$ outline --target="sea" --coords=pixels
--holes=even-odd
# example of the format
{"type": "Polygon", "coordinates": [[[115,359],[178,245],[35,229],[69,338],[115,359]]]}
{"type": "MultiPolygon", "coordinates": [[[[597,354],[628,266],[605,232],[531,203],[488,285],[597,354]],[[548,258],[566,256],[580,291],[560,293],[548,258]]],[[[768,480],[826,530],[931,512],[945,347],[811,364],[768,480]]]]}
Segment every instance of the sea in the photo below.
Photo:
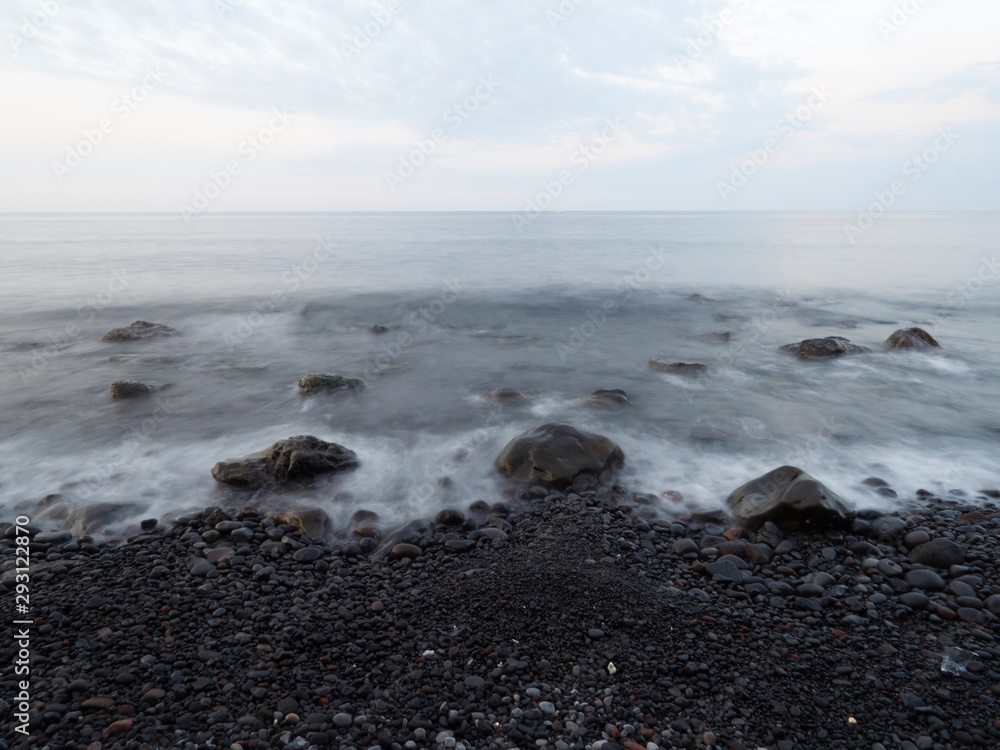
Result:
{"type": "Polygon", "coordinates": [[[740,484],[781,465],[798,465],[858,507],[890,508],[911,502],[917,489],[968,496],[1000,486],[1000,213],[889,213],[863,222],[848,213],[614,213],[565,211],[526,216],[503,213],[324,213],[1,215],[0,233],[0,519],[24,514],[46,527],[39,501],[58,493],[69,506],[121,503],[108,534],[171,512],[241,501],[209,473],[215,462],[266,448],[279,439],[308,433],[356,451],[360,467],[268,502],[323,507],[339,525],[362,507],[394,522],[430,515],[442,508],[503,499],[507,484],[493,462],[509,439],[541,423],[563,422],[613,438],[626,454],[619,484],[653,499],[650,512],[719,508],[740,484]],[[801,339],[839,335],[873,352],[821,361],[803,361],[778,348],[801,339]],[[335,373],[364,379],[363,392],[304,397],[296,385],[308,373],[335,373]],[[881,345],[894,329],[924,327],[943,345],[932,352],[886,352],[881,345]],[[168,325],[181,336],[124,343],[101,342],[103,333],[139,320],[168,325]],[[117,380],[137,380],[158,388],[151,397],[113,402],[108,387],[117,380]],[[596,389],[624,389],[631,403],[621,409],[594,409],[583,400],[596,389]],[[661,373],[648,366],[651,359],[706,364],[702,375],[661,373]],[[528,397],[524,404],[499,404],[485,395],[499,387],[516,388],[528,397]],[[862,482],[881,477],[898,495],[888,498],[862,482]]]}

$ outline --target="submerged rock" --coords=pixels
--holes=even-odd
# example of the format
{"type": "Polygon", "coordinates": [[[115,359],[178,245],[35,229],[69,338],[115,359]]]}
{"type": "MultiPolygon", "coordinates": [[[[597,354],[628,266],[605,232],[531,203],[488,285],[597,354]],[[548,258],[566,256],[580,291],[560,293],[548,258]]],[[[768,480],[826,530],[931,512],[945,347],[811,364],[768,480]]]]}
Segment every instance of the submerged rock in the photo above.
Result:
{"type": "Polygon", "coordinates": [[[826,338],[807,339],[794,344],[785,345],[780,347],[780,351],[787,351],[807,359],[837,356],[846,354],[871,352],[869,348],[854,344],[845,338],[837,336],[824,337],[826,338]]]}
{"type": "Polygon", "coordinates": [[[886,350],[895,350],[899,349],[910,350],[922,350],[932,348],[940,348],[940,344],[926,331],[917,327],[912,327],[897,330],[887,338],[883,345],[886,350]]]}
{"type": "Polygon", "coordinates": [[[507,476],[522,482],[568,483],[581,473],[599,474],[607,469],[614,470],[624,464],[624,455],[620,447],[607,437],[579,430],[568,424],[547,423],[534,428],[510,441],[501,452],[496,461],[497,468],[507,476]]]}
{"type": "Polygon", "coordinates": [[[758,528],[768,521],[772,521],[780,527],[817,529],[847,526],[855,515],[851,506],[836,494],[801,469],[791,466],[783,466],[750,481],[731,493],[726,501],[737,523],[752,530],[758,528]]]}
{"type": "Polygon", "coordinates": [[[358,378],[348,377],[336,374],[314,374],[307,374],[299,380],[298,387],[301,393],[308,395],[323,391],[361,391],[364,387],[364,381],[358,378]]]}
{"type": "Polygon", "coordinates": [[[119,523],[128,515],[134,513],[137,509],[135,505],[107,502],[102,502],[70,510],[61,524],[62,529],[70,531],[75,537],[94,533],[100,531],[114,523],[119,523]]]}
{"type": "Polygon", "coordinates": [[[707,365],[700,363],[675,362],[671,363],[655,358],[649,361],[649,367],[655,371],[679,374],[699,374],[707,371],[707,365]]]}
{"type": "Polygon", "coordinates": [[[264,517],[273,519],[279,524],[286,524],[300,531],[310,538],[317,539],[332,534],[333,524],[327,513],[321,508],[312,507],[310,508],[293,508],[269,511],[264,517]]]}
{"type": "Polygon", "coordinates": [[[484,397],[502,404],[519,404],[527,402],[529,399],[525,394],[516,389],[508,387],[502,387],[489,391],[484,397]]]}
{"type": "Polygon", "coordinates": [[[128,326],[111,330],[102,337],[101,341],[110,342],[131,341],[165,337],[179,335],[180,332],[165,325],[139,320],[128,326]]]}
{"type": "Polygon", "coordinates": [[[110,387],[110,395],[113,400],[121,400],[139,397],[151,394],[154,389],[149,385],[136,381],[123,380],[113,382],[110,387]]]}
{"type": "Polygon", "coordinates": [[[318,475],[355,468],[359,463],[354,452],[338,444],[326,442],[312,436],[296,436],[277,442],[265,450],[237,458],[227,459],[216,464],[212,469],[213,478],[223,483],[246,488],[257,488],[290,481],[307,481],[318,475]]]}
{"type": "Polygon", "coordinates": [[[621,389],[609,389],[611,390],[597,389],[581,401],[581,405],[593,408],[611,409],[624,407],[630,403],[630,399],[625,391],[621,389]]]}

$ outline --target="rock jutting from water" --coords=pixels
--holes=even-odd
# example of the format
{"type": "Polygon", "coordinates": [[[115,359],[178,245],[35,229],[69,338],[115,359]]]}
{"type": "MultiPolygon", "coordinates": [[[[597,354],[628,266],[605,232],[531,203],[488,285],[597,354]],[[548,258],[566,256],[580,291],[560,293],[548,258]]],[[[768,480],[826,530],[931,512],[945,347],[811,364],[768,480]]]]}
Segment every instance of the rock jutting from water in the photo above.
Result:
{"type": "Polygon", "coordinates": [[[621,449],[613,440],[600,435],[583,431],[567,424],[548,423],[539,426],[512,439],[501,452],[496,461],[497,468],[508,477],[524,483],[568,483],[582,473],[598,476],[607,471],[616,471],[624,462],[624,455],[621,449]]]}
{"type": "Polygon", "coordinates": [[[109,389],[110,395],[113,400],[123,400],[145,396],[153,393],[154,388],[146,384],[136,381],[125,380],[113,382],[109,389]]]}
{"type": "Polygon", "coordinates": [[[339,444],[327,442],[313,436],[295,436],[275,443],[267,449],[240,457],[228,459],[217,463],[212,469],[212,476],[220,482],[243,488],[254,489],[292,482],[306,482],[320,475],[352,469],[359,465],[357,454],[339,444]]]}
{"type": "Polygon", "coordinates": [[[707,372],[707,366],[702,363],[672,362],[668,362],[664,360],[654,358],[649,361],[649,367],[655,371],[669,373],[694,375],[707,372]]]}
{"type": "Polygon", "coordinates": [[[485,394],[486,398],[501,404],[510,405],[516,405],[525,403],[530,400],[522,391],[509,387],[501,387],[492,390],[485,394]]]}
{"type": "Polygon", "coordinates": [[[940,343],[926,331],[917,327],[898,329],[888,337],[882,346],[887,350],[924,350],[934,348],[941,348],[940,343]]]}
{"type": "Polygon", "coordinates": [[[141,340],[166,337],[180,335],[179,331],[162,324],[153,323],[139,320],[128,326],[111,330],[102,337],[101,342],[119,342],[141,340]]]}
{"type": "Polygon", "coordinates": [[[598,389],[580,401],[582,406],[600,409],[617,409],[629,405],[630,401],[629,397],[625,391],[621,389],[598,389]]]}
{"type": "Polygon", "coordinates": [[[872,352],[869,348],[855,344],[843,337],[831,336],[823,338],[807,339],[794,344],[783,345],[778,349],[793,353],[804,359],[811,359],[841,356],[847,354],[872,352]]]}
{"type": "Polygon", "coordinates": [[[726,501],[737,523],[749,529],[755,529],[770,521],[782,527],[799,527],[815,529],[847,526],[855,515],[853,508],[830,489],[801,469],[793,466],[782,466],[750,481],[732,492],[726,501]]]}
{"type": "Polygon", "coordinates": [[[313,373],[303,376],[298,382],[298,387],[300,392],[305,395],[309,395],[321,392],[352,391],[359,391],[364,389],[364,381],[358,378],[344,376],[337,374],[323,374],[313,373]]]}

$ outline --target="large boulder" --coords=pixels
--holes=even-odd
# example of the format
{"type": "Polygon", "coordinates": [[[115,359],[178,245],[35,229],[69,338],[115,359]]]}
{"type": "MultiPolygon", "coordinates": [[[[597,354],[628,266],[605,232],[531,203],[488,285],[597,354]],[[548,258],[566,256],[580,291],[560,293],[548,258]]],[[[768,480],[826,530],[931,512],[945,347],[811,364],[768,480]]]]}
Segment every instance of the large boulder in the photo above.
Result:
{"type": "Polygon", "coordinates": [[[508,476],[521,482],[566,484],[572,482],[577,475],[584,473],[597,475],[606,470],[617,470],[624,462],[624,455],[620,447],[607,437],[579,430],[568,424],[547,423],[539,426],[512,439],[501,452],[496,461],[497,468],[508,476]]]}
{"type": "Polygon", "coordinates": [[[126,327],[113,329],[104,335],[101,340],[107,342],[131,341],[165,337],[179,335],[179,331],[164,325],[139,320],[126,327]]]}
{"type": "Polygon", "coordinates": [[[826,338],[807,339],[794,344],[781,346],[779,350],[791,352],[802,358],[810,359],[840,356],[846,354],[870,352],[869,348],[854,344],[845,338],[837,336],[824,337],[826,338]]]}
{"type": "Polygon", "coordinates": [[[933,348],[940,348],[940,344],[926,331],[917,327],[912,327],[897,330],[887,338],[883,345],[886,350],[895,350],[899,349],[910,350],[921,350],[933,348]]]}
{"type": "Polygon", "coordinates": [[[311,508],[294,508],[268,511],[264,518],[272,518],[279,524],[286,524],[298,530],[310,538],[317,539],[330,535],[333,528],[332,522],[328,515],[323,509],[315,507],[311,508]]]}
{"type": "Polygon", "coordinates": [[[212,469],[213,477],[223,483],[246,488],[259,488],[287,482],[306,482],[319,475],[355,468],[359,463],[354,452],[338,444],[326,442],[312,436],[295,436],[275,443],[267,449],[238,458],[227,459],[216,464],[212,469]]]}
{"type": "Polygon", "coordinates": [[[757,529],[769,520],[784,528],[817,529],[848,526],[854,515],[854,511],[848,503],[803,470],[792,466],[783,466],[754,479],[732,492],[726,501],[737,523],[749,529],[757,529]]]}
{"type": "Polygon", "coordinates": [[[364,387],[364,381],[358,378],[348,377],[336,374],[309,374],[299,379],[298,386],[301,393],[308,395],[323,391],[361,391],[364,387]]]}

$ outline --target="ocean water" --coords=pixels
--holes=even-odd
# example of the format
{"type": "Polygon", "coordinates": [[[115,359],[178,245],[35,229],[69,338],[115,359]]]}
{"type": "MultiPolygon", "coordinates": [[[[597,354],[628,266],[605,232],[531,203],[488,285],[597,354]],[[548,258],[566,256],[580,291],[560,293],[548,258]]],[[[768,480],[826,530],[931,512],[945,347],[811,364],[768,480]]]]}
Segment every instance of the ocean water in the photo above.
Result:
{"type": "Polygon", "coordinates": [[[120,522],[224,502],[232,493],[209,475],[215,461],[265,448],[279,438],[309,433],[356,450],[362,466],[281,501],[324,506],[338,524],[363,506],[396,521],[483,499],[494,502],[506,486],[492,462],[509,438],[544,421],[564,421],[613,437],[627,454],[620,482],[637,493],[681,492],[685,507],[720,507],[732,488],[781,464],[797,464],[861,507],[906,502],[917,489],[975,492],[1000,486],[1000,324],[999,213],[885,215],[852,244],[843,230],[854,215],[826,213],[549,213],[538,216],[519,233],[504,213],[395,213],[391,214],[215,214],[186,221],[173,215],[5,215],[0,222],[0,511],[39,518],[38,500],[58,492],[73,506],[109,500],[130,504],[120,522]],[[825,362],[804,362],[777,349],[781,344],[836,334],[875,351],[825,362]],[[311,371],[364,377],[368,387],[357,395],[301,397],[295,383],[311,371]],[[894,329],[915,325],[929,329],[944,346],[932,354],[883,352],[880,344],[894,329]],[[140,319],[170,325],[184,335],[145,342],[101,343],[104,332],[140,319]],[[166,387],[151,398],[113,403],[107,387],[124,378],[166,387]],[[579,402],[594,389],[624,388],[632,403],[622,410],[592,410],[579,402]],[[651,357],[707,364],[703,377],[661,374],[648,368],[651,357]],[[498,406],[483,395],[500,386],[518,388],[532,399],[524,406],[498,406]],[[883,477],[900,495],[896,501],[876,495],[860,481],[871,476],[883,477]],[[730,342],[709,336],[729,331],[730,342]]]}

